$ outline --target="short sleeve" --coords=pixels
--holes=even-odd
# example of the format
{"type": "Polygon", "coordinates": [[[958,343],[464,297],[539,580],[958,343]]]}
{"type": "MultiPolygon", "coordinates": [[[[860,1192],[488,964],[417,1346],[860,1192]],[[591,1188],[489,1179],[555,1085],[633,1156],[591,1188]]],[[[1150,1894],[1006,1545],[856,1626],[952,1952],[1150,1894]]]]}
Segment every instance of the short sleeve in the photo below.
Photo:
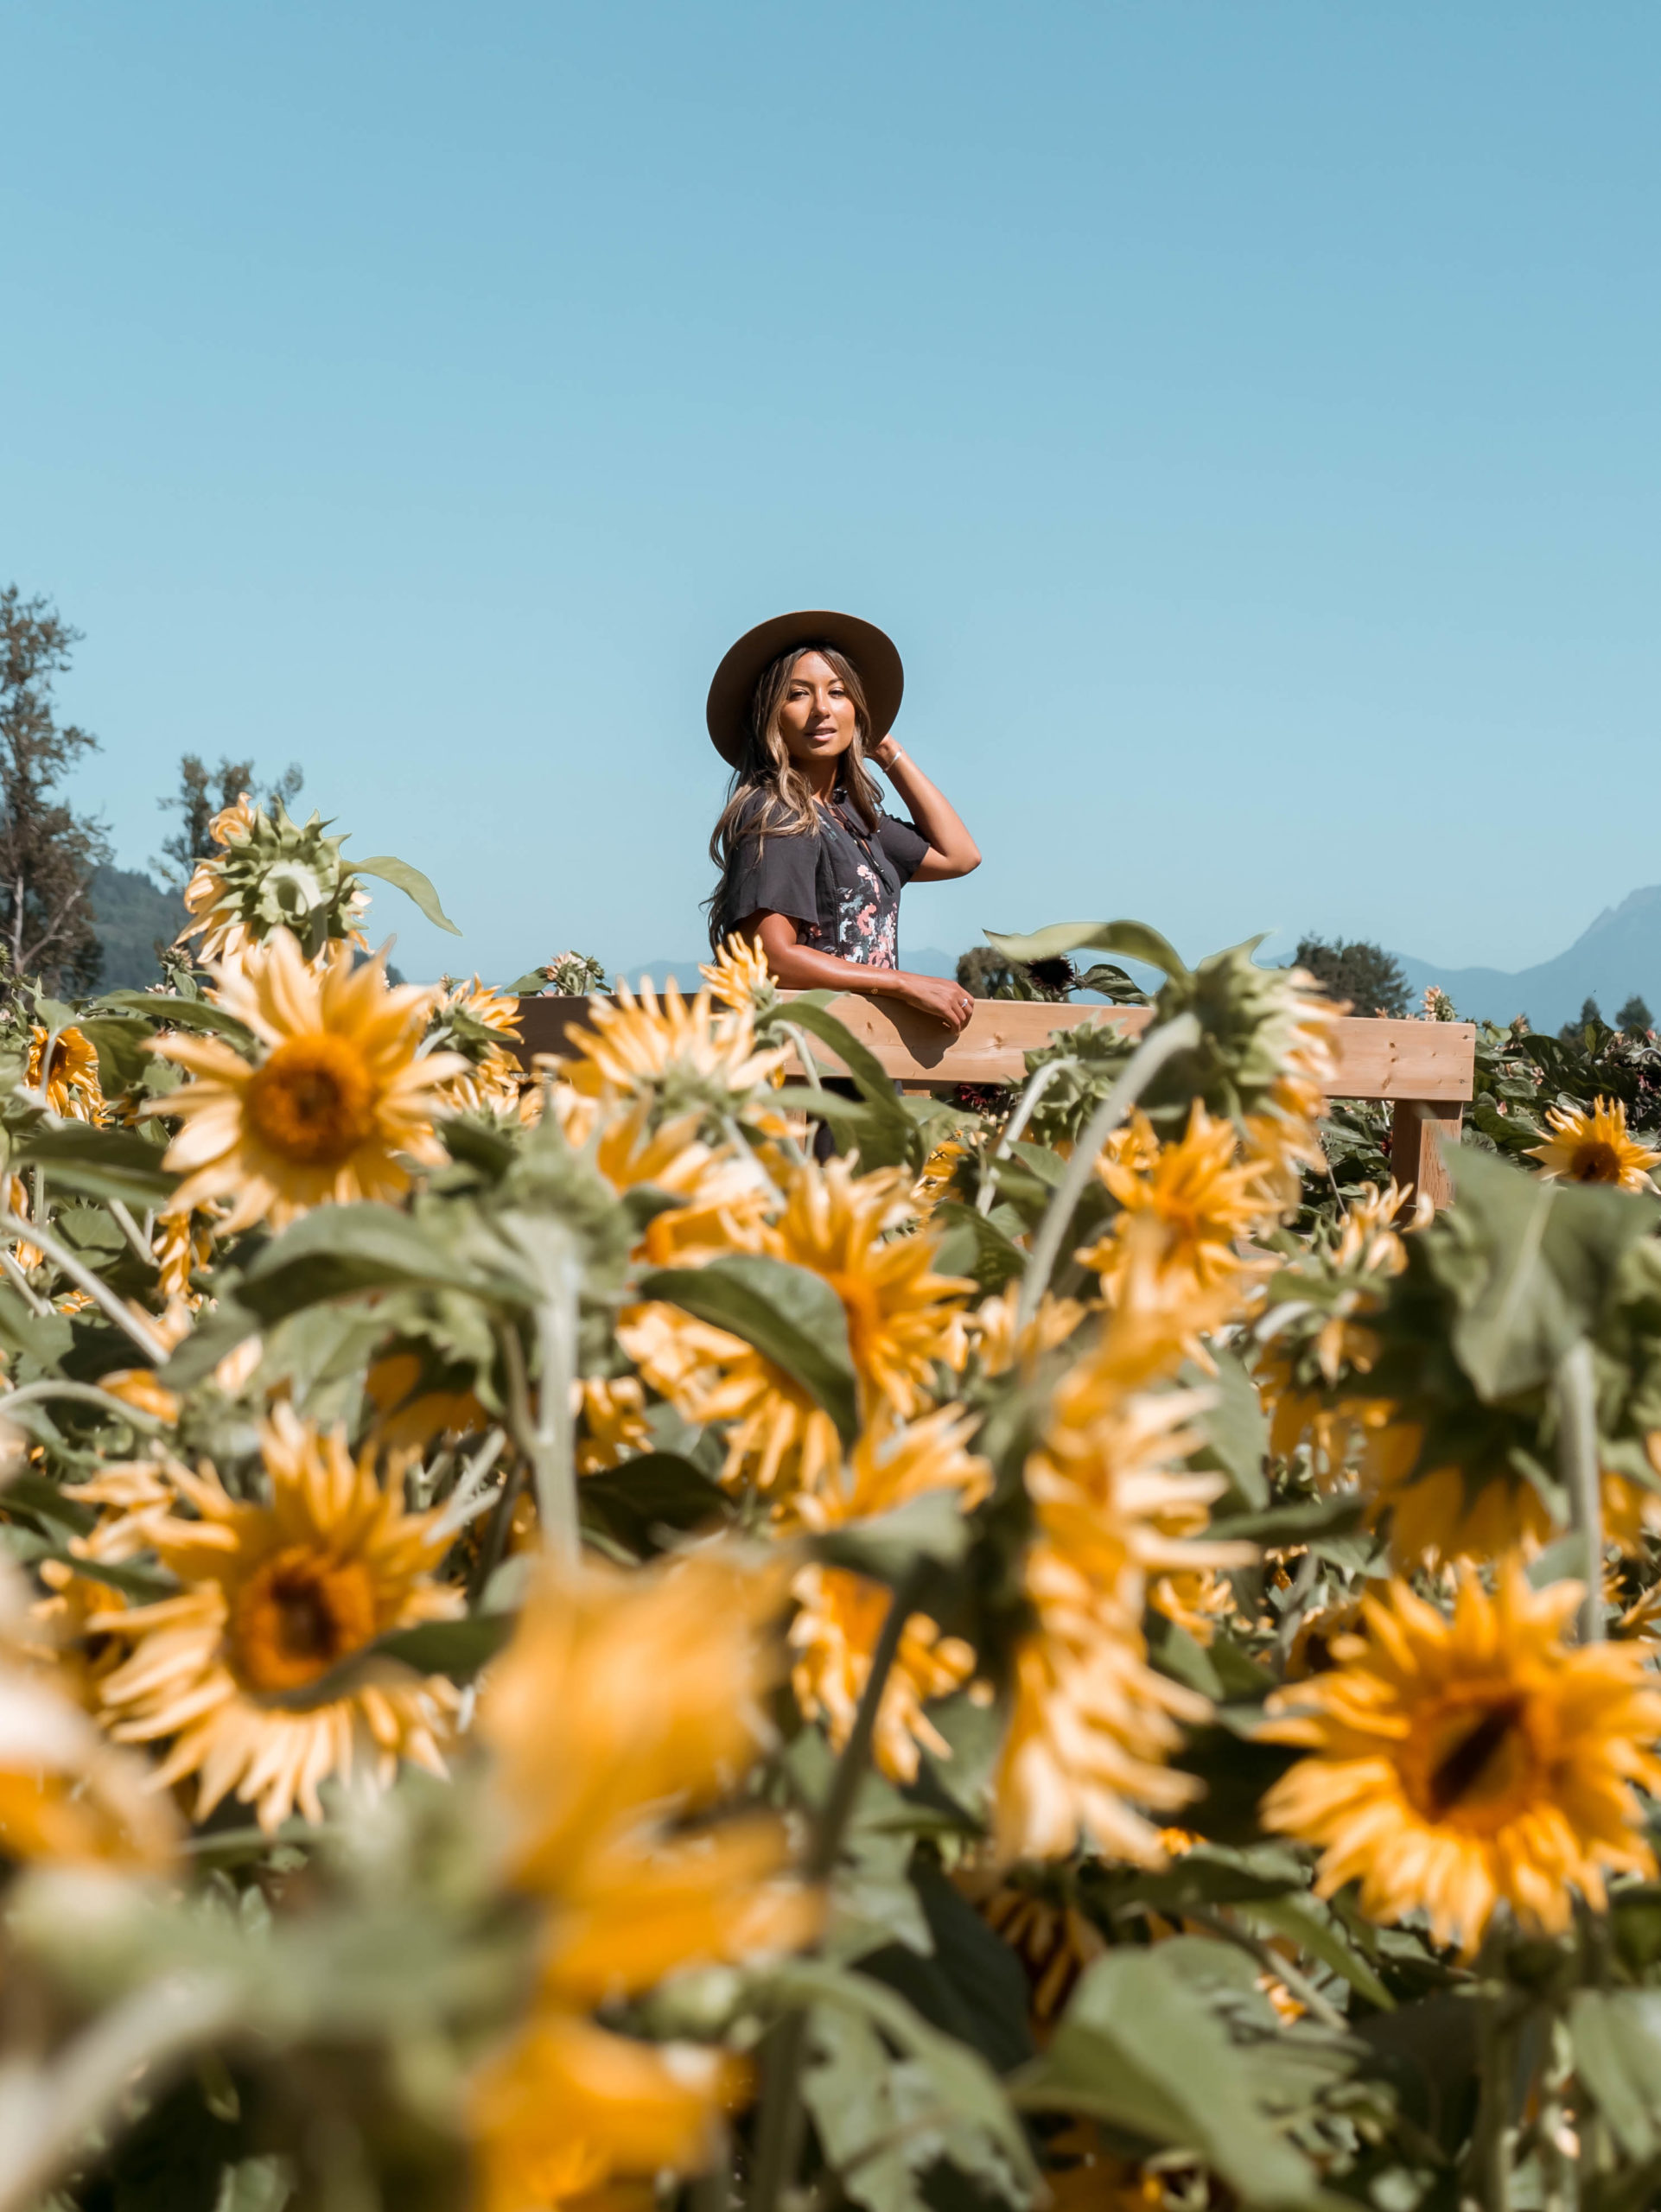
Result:
{"type": "Polygon", "coordinates": [[[776,912],[813,927],[818,924],[817,877],[820,841],[813,836],[771,833],[764,837],[746,829],[740,832],[731,863],[730,892],[728,911],[735,923],[760,910],[776,912]]]}
{"type": "Polygon", "coordinates": [[[880,815],[876,838],[902,886],[911,880],[929,848],[929,841],[908,821],[901,821],[885,813],[880,815]]]}

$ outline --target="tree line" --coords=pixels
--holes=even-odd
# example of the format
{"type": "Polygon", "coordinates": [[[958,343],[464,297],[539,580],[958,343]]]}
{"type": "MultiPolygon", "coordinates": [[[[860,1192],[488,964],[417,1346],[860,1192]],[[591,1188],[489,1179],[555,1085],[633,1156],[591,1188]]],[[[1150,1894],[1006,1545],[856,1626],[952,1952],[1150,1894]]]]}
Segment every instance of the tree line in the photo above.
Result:
{"type": "MultiPolygon", "coordinates": [[[[55,994],[96,988],[102,957],[92,889],[95,870],[112,859],[107,826],[97,814],[77,812],[62,787],[83,757],[101,748],[93,733],[58,717],[54,690],[82,638],[43,596],[26,599],[15,583],[0,589],[0,979],[32,975],[55,994]]],[[[258,785],[253,761],[222,757],[213,769],[194,753],[181,760],[179,790],[157,804],[181,818],[152,862],[169,890],[182,894],[198,858],[209,849],[209,824],[219,811],[258,785]]],[[[268,803],[293,800],[303,781],[299,766],[292,764],[264,793],[268,803]]]]}

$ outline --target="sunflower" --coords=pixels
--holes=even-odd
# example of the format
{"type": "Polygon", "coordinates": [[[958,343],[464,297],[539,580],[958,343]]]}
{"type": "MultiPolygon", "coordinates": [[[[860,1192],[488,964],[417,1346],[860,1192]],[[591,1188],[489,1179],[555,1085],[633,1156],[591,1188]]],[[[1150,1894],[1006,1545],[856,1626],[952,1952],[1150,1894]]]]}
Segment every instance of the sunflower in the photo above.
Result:
{"type": "Polygon", "coordinates": [[[1011,1281],[1002,1292],[986,1298],[965,1317],[969,1344],[985,1373],[1001,1376],[1019,1364],[1026,1374],[1041,1357],[1070,1338],[1085,1318],[1085,1308],[1079,1301],[1045,1293],[1032,1320],[1016,1336],[1020,1286],[1018,1280],[1011,1281]]]}
{"type": "Polygon", "coordinates": [[[1148,1863],[1161,1857],[1157,1829],[1141,1808],[1168,1814],[1196,1796],[1198,1784],[1167,1764],[1182,1740],[1181,1724],[1207,1719],[1209,1702],[1149,1667],[1142,1623],[1150,1577],[1243,1564],[1255,1555],[1251,1547],[1196,1541],[1223,1478],[1175,1471],[1200,1442],[1189,1423],[1203,1402],[1194,1392],[1142,1393],[1135,1387],[1144,1351],[1133,1325],[1114,1313],[1095,1344],[1058,1385],[1043,1434],[1024,1471],[1036,1528],[1024,1565],[1025,1593],[1035,1622],[1015,1651],[1013,1707],[997,1784],[996,1836],[1001,1857],[1066,1857],[1086,1834],[1101,1851],[1148,1863]]]}
{"type": "Polygon", "coordinates": [[[764,950],[759,942],[729,934],[717,949],[710,963],[701,964],[699,971],[706,981],[714,997],[729,1008],[759,1014],[775,1003],[779,992],[764,950]]]}
{"type": "Polygon", "coordinates": [[[576,1056],[562,1063],[563,1076],[580,1093],[596,1097],[607,1090],[648,1107],[653,1117],[678,1116],[691,1110],[724,1119],[737,1112],[789,1058],[789,1045],[759,1049],[748,1007],[716,1012],[707,988],[687,1002],[671,980],[661,1003],[649,982],[637,999],[626,983],[619,982],[614,998],[590,998],[590,1027],[572,1027],[565,1039],[576,1056]]]}
{"type": "Polygon", "coordinates": [[[10,1859],[155,1866],[169,1860],[176,1843],[176,1822],[170,1806],[153,1794],[146,1768],[137,1757],[113,1748],[101,1734],[75,1694],[85,1684],[73,1653],[60,1661],[59,1642],[75,1624],[48,1608],[32,1609],[27,1583],[10,1560],[0,1560],[0,1854],[10,1859]]]}
{"type": "Polygon", "coordinates": [[[646,1420],[643,1387],[638,1376],[624,1376],[614,1378],[586,1377],[573,1383],[573,1408],[576,1420],[576,1465],[578,1474],[585,1475],[617,1466],[628,1458],[652,1450],[654,1439],[646,1420]]]}
{"type": "MultiPolygon", "coordinates": [[[[913,1220],[898,1169],[859,1177],[846,1160],[833,1160],[822,1166],[812,1161],[786,1173],[784,1214],[755,1230],[760,1250],[818,1274],[837,1292],[846,1319],[850,1352],[868,1408],[885,1405],[906,1418],[920,1409],[938,1361],[961,1365],[964,1342],[960,1296],[971,1284],[932,1272],[935,1240],[925,1230],[897,1236],[888,1233],[913,1220]]],[[[628,1308],[619,1321],[618,1339],[651,1386],[692,1422],[729,1424],[723,1481],[748,1481],[773,1493],[818,1487],[840,1458],[840,1442],[829,1415],[807,1391],[745,1341],[665,1304],[628,1308]]]]}
{"type": "Polygon", "coordinates": [[[438,1011],[439,1036],[470,1047],[464,1054],[465,1068],[445,1086],[446,1103],[455,1110],[489,1114],[515,1114],[519,1110],[522,1084],[521,1064],[508,1046],[521,1040],[518,997],[485,987],[475,972],[470,982],[453,985],[438,1011]]]}
{"type": "Polygon", "coordinates": [[[384,952],[354,968],[352,947],[336,940],[309,967],[293,935],[281,929],[218,970],[218,1004],[251,1029],[261,1050],[251,1063],[220,1038],[168,1032],[153,1040],[152,1048],[199,1077],[156,1103],[156,1112],[187,1122],[165,1154],[164,1166],[187,1176],[165,1208],[175,1216],[226,1197],[234,1202],[221,1234],[266,1219],[277,1229],[323,1201],[399,1198],[410,1185],[404,1157],[437,1165],[447,1157],[433,1133],[433,1117],[443,1084],[466,1065],[458,1054],[417,1054],[420,1032],[434,994],[420,987],[386,985],[384,952]]]}
{"type": "Polygon", "coordinates": [[[955,1881],[981,1916],[1017,1956],[1029,1985],[1029,2024],[1041,2047],[1047,2042],[1084,1971],[1107,1950],[1106,1943],[1094,1924],[1066,1894],[1053,1896],[1028,1880],[1012,1881],[994,1870],[975,1870],[958,1874],[955,1881]]]}
{"type": "Polygon", "coordinates": [[[647,1186],[678,1203],[650,1215],[635,1244],[635,1255],[654,1266],[685,1265],[728,1250],[760,1250],[765,1215],[777,1202],[777,1194],[754,1154],[727,1145],[713,1146],[699,1139],[700,1116],[690,1113],[654,1128],[647,1104],[641,1103],[618,1112],[614,1103],[589,1098],[561,1084],[553,1090],[554,1111],[570,1143],[590,1147],[597,1171],[619,1196],[647,1186]]]}
{"type": "Polygon", "coordinates": [[[1649,1172],[1661,1160],[1661,1152],[1644,1146],[1628,1134],[1625,1103],[1599,1096],[1590,1112],[1581,1108],[1549,1109],[1546,1119],[1552,1134],[1543,1145],[1531,1148],[1527,1155],[1540,1161],[1544,1179],[1613,1185],[1628,1191],[1651,1192],[1655,1186],[1649,1172]]]}
{"type": "Polygon", "coordinates": [[[1661,1789],[1661,1691],[1653,1686],[1641,1644],[1566,1644],[1562,1635],[1581,1599],[1581,1585],[1561,1581],[1534,1593],[1516,1557],[1502,1561],[1492,1598],[1471,1570],[1462,1574],[1450,1618],[1397,1581],[1362,1602],[1363,1634],[1333,1640],[1333,1669],[1274,1695],[1266,1737],[1309,1751],[1271,1789],[1262,1806],[1264,1825],[1321,1848],[1316,1889],[1327,1897],[1356,1879],[1364,1912],[1389,1922],[1422,1910],[1436,1937],[1473,1953],[1502,1899],[1524,1928],[1557,1934],[1569,1924],[1574,1891],[1601,1911],[1607,1872],[1654,1872],[1637,1791],[1661,1789]]]}
{"type": "MultiPolygon", "coordinates": [[[[814,1491],[799,1493],[792,1503],[795,1522],[814,1533],[882,1514],[927,1491],[951,1491],[965,1511],[984,1497],[990,1486],[990,1468],[964,1447],[974,1423],[947,1406],[903,1428],[880,1420],[862,1434],[847,1468],[829,1471],[814,1491]]],[[[795,1656],[792,1681],[799,1705],[810,1718],[825,1717],[833,1747],[845,1745],[869,1675],[872,1654],[888,1617],[890,1596],[881,1586],[846,1569],[814,1564],[801,1568],[791,1587],[799,1608],[789,1633],[795,1656]]],[[[917,1773],[920,1744],[943,1757],[950,1749],[924,1712],[927,1700],[951,1694],[970,1679],[976,1664],[974,1649],[959,1638],[943,1635],[930,1617],[919,1612],[907,1619],[879,1709],[875,1738],[876,1763],[890,1778],[910,1783],[917,1773]]]]}
{"type": "Polygon", "coordinates": [[[786,1846],[782,1824],[765,1813],[689,1830],[684,1823],[727,1792],[762,1741],[761,1708],[776,1658],[765,1630],[782,1597],[778,1562],[757,1567],[717,1548],[647,1574],[544,1571],[483,1699],[480,1729],[495,1751],[499,1827],[506,1878],[542,1904],[536,1991],[528,2019],[474,2076],[468,2114],[484,2212],[518,2212],[635,2177],[697,2171],[715,2151],[721,2107],[737,2101],[748,2084],[742,2063],[695,2044],[651,2045],[597,2024],[596,2007],[646,1990],[676,1969],[775,1953],[805,1941],[818,1923],[817,1902],[780,1878],[786,1846]]]}
{"type": "Polygon", "coordinates": [[[1178,1142],[1160,1146],[1145,1116],[1136,1115],[1121,1146],[1104,1150],[1097,1171],[1122,1210],[1097,1243],[1079,1255],[1083,1263],[1099,1273],[1110,1298],[1126,1262],[1128,1236],[1135,1224],[1157,1223],[1159,1236],[1154,1264],[1178,1297],[1238,1291],[1268,1270],[1273,1262],[1243,1259],[1236,1244],[1272,1213],[1264,1192],[1263,1163],[1250,1156],[1239,1158],[1238,1134],[1230,1122],[1212,1119],[1196,1099],[1186,1134],[1178,1142]]]}
{"type": "Polygon", "coordinates": [[[101,1093],[97,1052],[80,1029],[72,1026],[60,1030],[54,1038],[38,1023],[32,1027],[24,1083],[26,1088],[43,1096],[52,1111],[60,1116],[96,1122],[102,1115],[105,1103],[101,1093]],[[49,1062],[42,1065],[48,1042],[51,1046],[49,1062]]]}
{"type": "Polygon", "coordinates": [[[191,1212],[163,1215],[156,1222],[152,1248],[157,1268],[160,1289],[168,1300],[181,1299],[198,1307],[202,1295],[191,1289],[191,1276],[197,1268],[205,1268],[212,1262],[212,1236],[200,1227],[191,1212]]]}
{"type": "Polygon", "coordinates": [[[163,1785],[196,1776],[196,1818],[205,1818],[229,1792],[256,1806],[261,1827],[273,1830],[298,1807],[309,1821],[322,1819],[318,1784],[367,1757],[378,1783],[389,1783],[401,1758],[442,1773],[441,1748],[458,1699],[449,1681],[389,1672],[361,1675],[308,1705],[305,1692],[384,1632],[457,1613],[461,1594],[430,1580],[446,1539],[432,1534],[437,1513],[406,1514],[396,1483],[381,1484],[368,1453],[354,1464],[340,1431],[324,1436],[279,1402],[260,1433],[270,1503],[245,1503],[232,1496],[211,1469],[194,1475],[174,1463],[152,1471],[170,1494],[166,1512],[139,1507],[137,1535],[183,1586],[178,1596],[94,1617],[88,1625],[131,1639],[131,1655],[100,1686],[112,1736],[125,1742],[173,1741],[157,1777],[163,1785]]]}
{"type": "Polygon", "coordinates": [[[431,1379],[420,1352],[402,1349],[383,1354],[370,1364],[364,1379],[364,1391],[376,1411],[371,1433],[374,1444],[382,1450],[423,1450],[437,1437],[480,1435],[491,1426],[491,1418],[464,1372],[431,1379]]]}

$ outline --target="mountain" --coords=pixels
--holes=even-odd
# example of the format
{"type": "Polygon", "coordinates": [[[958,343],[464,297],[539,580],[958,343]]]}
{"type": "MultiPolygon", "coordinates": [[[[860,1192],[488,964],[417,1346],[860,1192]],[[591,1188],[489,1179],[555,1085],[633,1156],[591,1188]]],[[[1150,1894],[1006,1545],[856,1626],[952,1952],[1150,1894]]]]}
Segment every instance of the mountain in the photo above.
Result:
{"type": "Polygon", "coordinates": [[[1606,1019],[1612,1020],[1623,1002],[1635,992],[1661,1010],[1661,885],[1634,890],[1616,907],[1606,909],[1567,950],[1550,960],[1515,973],[1487,969],[1455,969],[1396,953],[1416,998],[1434,983],[1448,993],[1462,1017],[1504,1021],[1522,1012],[1537,1031],[1554,1030],[1577,1016],[1587,996],[1595,997],[1606,1019]]]}
{"type": "Polygon", "coordinates": [[[90,887],[96,931],[103,945],[103,963],[96,988],[143,988],[161,980],[161,971],[155,950],[156,941],[169,942],[185,923],[186,912],[181,898],[159,887],[146,874],[101,864],[93,869],[90,887]]]}

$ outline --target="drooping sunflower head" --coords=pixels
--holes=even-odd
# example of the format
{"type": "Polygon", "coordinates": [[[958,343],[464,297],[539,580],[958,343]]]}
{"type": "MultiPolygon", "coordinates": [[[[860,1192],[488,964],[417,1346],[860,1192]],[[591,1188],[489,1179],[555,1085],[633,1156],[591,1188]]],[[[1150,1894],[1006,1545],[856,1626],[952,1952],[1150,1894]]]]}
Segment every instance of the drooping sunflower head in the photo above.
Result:
{"type": "Polygon", "coordinates": [[[510,1048],[521,1036],[518,997],[485,987],[476,973],[469,982],[451,985],[436,1009],[427,1046],[458,1052],[467,1065],[447,1086],[446,1101],[455,1110],[497,1114],[518,1112],[521,1086],[521,1065],[510,1048]]]}
{"type": "Polygon", "coordinates": [[[325,1435],[279,1403],[260,1433],[267,1501],[232,1497],[211,1468],[194,1473],[169,1462],[152,1472],[166,1491],[166,1510],[144,1499],[136,1509],[137,1538],[182,1585],[180,1596],[123,1610],[94,1624],[131,1641],[130,1656],[99,1688],[118,1739],[173,1742],[160,1772],[168,1783],[198,1777],[197,1817],[204,1817],[229,1790],[257,1806],[261,1825],[273,1828],[297,1806],[309,1820],[320,1819],[319,1783],[366,1758],[378,1781],[388,1782],[400,1758],[442,1771],[440,1747],[456,1702],[449,1682],[385,1670],[328,1683],[333,1671],[387,1631],[455,1613],[460,1593],[432,1579],[446,1539],[434,1529],[438,1515],[406,1513],[396,1471],[383,1482],[369,1453],[354,1461],[340,1431],[325,1435]]]}
{"type": "Polygon", "coordinates": [[[387,985],[382,954],[355,966],[352,948],[336,942],[309,965],[294,936],[282,929],[219,969],[214,998],[251,1033],[251,1058],[218,1037],[169,1033],[155,1039],[152,1048],[198,1078],[169,1094],[157,1110],[187,1123],[169,1148],[165,1164],[186,1177],[166,1211],[175,1215],[229,1199],[226,1233],[266,1217],[277,1228],[323,1201],[398,1197],[410,1186],[410,1162],[440,1164],[446,1156],[433,1128],[444,1084],[467,1065],[457,1054],[419,1052],[421,1029],[434,994],[419,987],[387,985]]]}
{"type": "Polygon", "coordinates": [[[1661,1700],[1639,1644],[1568,1644],[1563,1632],[1581,1598],[1580,1585],[1559,1582],[1535,1593],[1515,1556],[1502,1563],[1492,1597],[1473,1571],[1464,1573],[1449,1617],[1398,1582],[1362,1602],[1363,1634],[1333,1638],[1332,1669],[1276,1694],[1264,1736],[1307,1751],[1263,1800],[1264,1825],[1321,1848],[1317,1886],[1323,1896],[1359,1880],[1363,1910],[1388,1922],[1422,1910],[1438,1939],[1473,1951],[1502,1900],[1524,1928],[1557,1933],[1569,1924],[1575,1891],[1601,1910],[1609,1872],[1653,1871],[1637,1791],[1661,1787],[1661,1700]]]}
{"type": "Polygon", "coordinates": [[[93,1122],[99,1119],[104,1108],[97,1052],[80,1028],[69,1025],[53,1034],[38,1022],[32,1027],[25,1077],[25,1086],[43,1096],[54,1114],[93,1122]]]}
{"type": "Polygon", "coordinates": [[[1552,1134],[1544,1143],[1531,1149],[1527,1155],[1540,1161],[1543,1179],[1569,1182],[1609,1184],[1628,1191],[1648,1192],[1655,1188],[1651,1172],[1661,1160],[1661,1152],[1643,1145],[1628,1134],[1625,1103],[1600,1096],[1589,1112],[1582,1107],[1552,1108],[1546,1117],[1552,1134]]]}
{"type": "Polygon", "coordinates": [[[590,1027],[568,1030],[566,1042],[576,1056],[563,1064],[563,1073],[576,1091],[595,1096],[608,1090],[627,1101],[647,1104],[654,1120],[677,1118],[692,1111],[723,1123],[745,1106],[789,1055],[788,1045],[758,1049],[749,1007],[716,1011],[708,988],[686,1001],[674,982],[669,983],[661,1003],[649,981],[638,997],[620,980],[614,998],[590,1000],[590,1027]]]}
{"type": "Polygon", "coordinates": [[[341,850],[345,838],[327,836],[326,826],[315,813],[302,826],[292,822],[279,798],[267,812],[244,794],[235,807],[222,810],[210,827],[220,853],[199,861],[184,895],[191,918],[178,942],[200,938],[199,957],[208,961],[235,957],[283,928],[292,931],[313,957],[330,940],[360,939],[356,925],[368,899],[341,850]]]}

